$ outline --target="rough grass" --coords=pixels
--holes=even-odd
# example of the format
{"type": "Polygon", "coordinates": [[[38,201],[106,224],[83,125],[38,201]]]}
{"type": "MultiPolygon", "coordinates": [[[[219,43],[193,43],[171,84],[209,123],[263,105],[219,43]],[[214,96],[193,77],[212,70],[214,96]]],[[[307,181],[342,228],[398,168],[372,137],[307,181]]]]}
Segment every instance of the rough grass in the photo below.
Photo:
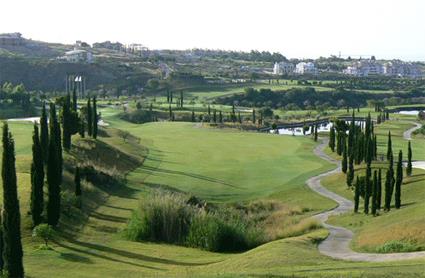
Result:
{"type": "MultiPolygon", "coordinates": [[[[404,178],[402,188],[402,208],[398,210],[393,208],[388,212],[381,211],[379,216],[374,217],[370,215],[367,216],[362,213],[350,213],[340,216],[331,218],[329,223],[346,227],[354,231],[355,235],[354,239],[352,243],[354,249],[362,251],[374,252],[389,242],[397,241],[406,242],[414,246],[415,249],[425,250],[425,204],[423,201],[425,197],[425,171],[417,169],[413,169],[413,176],[404,178]]],[[[345,185],[345,177],[342,173],[324,179],[322,184],[329,189],[351,200],[353,199],[353,192],[345,185]]],[[[363,201],[361,198],[359,211],[363,212],[363,201]]],[[[360,170],[362,175],[365,170],[360,170]]],[[[385,248],[379,250],[390,250],[385,248]]],[[[394,206],[394,198],[392,204],[394,206]]]]}

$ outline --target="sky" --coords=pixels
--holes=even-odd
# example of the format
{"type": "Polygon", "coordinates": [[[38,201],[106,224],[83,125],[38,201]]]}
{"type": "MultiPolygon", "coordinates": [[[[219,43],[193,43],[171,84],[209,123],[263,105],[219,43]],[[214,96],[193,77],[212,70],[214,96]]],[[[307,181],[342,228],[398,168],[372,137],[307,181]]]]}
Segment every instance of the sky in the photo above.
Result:
{"type": "Polygon", "coordinates": [[[75,0],[71,1],[57,0],[0,0],[0,33],[11,32],[20,32],[27,38],[51,42],[70,43],[80,40],[90,43],[108,40],[121,42],[125,44],[140,43],[152,49],[180,49],[201,48],[249,51],[253,50],[279,52],[289,58],[315,58],[322,56],[338,55],[356,57],[367,57],[374,54],[377,58],[425,61],[425,0],[247,0],[117,0],[75,0]]]}

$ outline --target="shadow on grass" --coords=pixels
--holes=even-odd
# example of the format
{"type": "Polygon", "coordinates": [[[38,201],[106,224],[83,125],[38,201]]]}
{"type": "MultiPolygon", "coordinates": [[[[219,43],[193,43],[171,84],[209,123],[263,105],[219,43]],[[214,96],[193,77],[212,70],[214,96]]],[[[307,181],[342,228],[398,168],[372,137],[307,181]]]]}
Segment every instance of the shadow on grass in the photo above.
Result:
{"type": "Polygon", "coordinates": [[[145,170],[152,172],[156,172],[175,175],[180,175],[193,178],[202,180],[207,181],[212,183],[216,183],[224,185],[235,188],[237,188],[241,189],[241,188],[237,186],[215,178],[209,177],[202,175],[186,172],[173,170],[165,169],[161,169],[157,167],[154,167],[143,165],[139,168],[145,170]]]}
{"type": "Polygon", "coordinates": [[[136,253],[114,248],[107,246],[93,243],[85,242],[73,239],[68,239],[69,244],[62,241],[56,242],[56,244],[64,248],[69,249],[73,251],[95,256],[101,258],[109,260],[118,262],[125,263],[137,266],[146,267],[158,270],[163,270],[158,268],[127,261],[126,259],[133,259],[141,261],[155,263],[171,265],[184,266],[196,266],[207,265],[216,262],[200,263],[194,263],[182,262],[174,260],[159,258],[136,253]],[[119,259],[108,256],[100,253],[100,252],[113,255],[119,256],[124,259],[119,259]]]}

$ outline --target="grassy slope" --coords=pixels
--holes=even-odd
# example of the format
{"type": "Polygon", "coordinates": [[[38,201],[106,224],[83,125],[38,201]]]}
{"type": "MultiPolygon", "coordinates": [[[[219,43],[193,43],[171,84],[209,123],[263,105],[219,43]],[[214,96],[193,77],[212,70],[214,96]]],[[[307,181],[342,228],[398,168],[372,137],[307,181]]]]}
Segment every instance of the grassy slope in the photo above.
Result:
{"type": "MultiPolygon", "coordinates": [[[[393,210],[389,213],[384,213],[378,217],[365,216],[364,214],[348,214],[333,218],[330,222],[335,224],[344,226],[354,231],[356,235],[352,244],[354,249],[374,252],[377,247],[391,240],[397,240],[408,241],[425,250],[425,217],[423,212],[425,211],[425,205],[422,200],[425,198],[425,185],[424,170],[414,169],[413,176],[404,178],[404,184],[402,194],[402,201],[405,205],[401,210],[393,210]]],[[[407,148],[407,141],[403,139],[403,132],[414,126],[406,120],[413,121],[414,117],[402,117],[400,120],[398,115],[393,115],[396,120],[388,121],[375,127],[378,138],[378,152],[385,157],[387,145],[387,135],[389,130],[391,130],[394,153],[398,153],[399,149],[403,150],[404,158],[406,158],[407,148]]],[[[323,183],[329,189],[351,200],[353,199],[353,193],[347,189],[345,182],[345,175],[341,174],[337,174],[326,178],[323,183]]],[[[425,160],[425,140],[418,138],[412,139],[413,160],[425,160]]],[[[385,170],[387,167],[386,163],[375,164],[385,170]]],[[[359,175],[364,175],[364,170],[362,165],[358,170],[359,175]]],[[[383,171],[383,184],[385,181],[385,175],[383,171]]]]}
{"type": "MultiPolygon", "coordinates": [[[[400,210],[393,209],[388,213],[382,211],[380,216],[376,217],[371,216],[367,216],[362,213],[355,214],[351,213],[332,218],[330,223],[347,227],[355,232],[355,238],[352,244],[353,248],[359,250],[364,251],[375,252],[376,248],[391,240],[398,240],[411,242],[418,247],[425,250],[425,205],[423,201],[425,197],[425,181],[424,177],[425,173],[423,170],[414,169],[412,177],[406,177],[403,182],[402,191],[402,204],[404,204],[400,210]]],[[[351,200],[353,199],[353,192],[346,187],[345,182],[345,175],[340,174],[325,178],[323,184],[329,189],[351,200]]],[[[359,212],[363,212],[363,202],[361,199],[359,212]]],[[[363,175],[364,169],[358,171],[363,175]]]]}
{"type": "MultiPolygon", "coordinates": [[[[149,177],[142,168],[128,177],[129,182],[125,187],[109,188],[107,200],[95,210],[87,221],[83,230],[73,239],[63,239],[54,244],[54,251],[40,251],[35,249],[39,243],[28,237],[24,238],[25,246],[25,266],[27,274],[31,277],[50,277],[59,275],[63,277],[115,277],[119,276],[134,277],[202,277],[223,276],[227,277],[269,275],[295,275],[295,277],[339,277],[346,274],[352,277],[359,277],[365,273],[369,276],[391,273],[393,277],[413,277],[422,271],[424,262],[403,262],[388,264],[351,263],[332,260],[322,256],[318,252],[313,241],[326,235],[326,231],[318,231],[301,237],[284,239],[272,242],[242,254],[216,254],[195,249],[152,243],[138,243],[121,240],[116,231],[125,226],[125,222],[138,202],[138,196],[144,192],[143,179],[149,177]],[[72,269],[72,271],[62,271],[65,269],[72,269]]],[[[30,140],[32,124],[12,123],[11,127],[17,142],[17,162],[19,171],[28,172],[30,157],[30,140]]],[[[146,155],[145,150],[129,143],[119,136],[102,138],[103,141],[116,147],[124,154],[146,155]]],[[[25,208],[28,203],[29,180],[19,178],[21,209],[25,208]]],[[[292,199],[288,194],[277,194],[272,198],[292,199]]],[[[299,198],[303,198],[303,194],[298,194],[293,188],[285,193],[295,193],[299,198]]],[[[122,122],[109,118],[114,125],[121,127],[122,122]]],[[[148,135],[147,130],[151,128],[147,126],[139,129],[148,135]]],[[[279,188],[267,187],[267,190],[279,192],[279,188]]],[[[155,164],[159,162],[147,159],[146,162],[155,164]]],[[[160,177],[164,180],[171,181],[171,177],[160,177]]],[[[248,196],[256,192],[253,187],[248,196]]],[[[274,137],[280,140],[286,141],[283,137],[274,137]]],[[[149,141],[140,134],[145,143],[149,141]]],[[[219,131],[203,130],[208,133],[219,131]]],[[[24,220],[29,218],[22,213],[24,220]]],[[[91,189],[85,184],[85,190],[91,189]]],[[[325,207],[323,203],[316,207],[325,207]]],[[[306,177],[299,177],[299,182],[306,177]]],[[[108,110],[103,115],[108,116],[108,110]]],[[[156,132],[153,127],[151,133],[156,132]]],[[[314,198],[312,194],[309,199],[314,198]]],[[[168,170],[169,165],[165,164],[168,170]]],[[[106,160],[114,159],[110,157],[106,160]]]]}

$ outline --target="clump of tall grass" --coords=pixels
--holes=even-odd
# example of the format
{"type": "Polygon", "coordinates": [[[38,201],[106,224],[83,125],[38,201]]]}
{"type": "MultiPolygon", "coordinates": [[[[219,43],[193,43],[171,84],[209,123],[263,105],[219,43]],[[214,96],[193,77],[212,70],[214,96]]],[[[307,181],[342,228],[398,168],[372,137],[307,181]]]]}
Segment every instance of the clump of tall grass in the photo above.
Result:
{"type": "Polygon", "coordinates": [[[145,240],[180,244],[184,243],[190,227],[190,223],[193,217],[196,212],[194,208],[187,204],[185,199],[181,195],[169,193],[170,194],[164,194],[156,193],[141,204],[140,211],[134,213],[132,218],[126,231],[127,237],[132,240],[145,240]]]}
{"type": "Polygon", "coordinates": [[[193,197],[188,199],[185,195],[173,193],[163,193],[157,192],[151,196],[141,204],[139,211],[135,212],[128,224],[125,234],[128,239],[138,241],[145,240],[149,241],[173,243],[212,251],[223,252],[240,251],[249,249],[264,243],[264,238],[261,231],[254,226],[244,215],[232,208],[214,207],[207,209],[203,206],[199,206],[199,202],[193,203],[193,197]]]}
{"type": "Polygon", "coordinates": [[[393,241],[389,241],[382,245],[376,248],[377,253],[384,253],[403,252],[408,252],[417,251],[421,249],[420,247],[412,243],[404,241],[392,240],[393,241]]]}

